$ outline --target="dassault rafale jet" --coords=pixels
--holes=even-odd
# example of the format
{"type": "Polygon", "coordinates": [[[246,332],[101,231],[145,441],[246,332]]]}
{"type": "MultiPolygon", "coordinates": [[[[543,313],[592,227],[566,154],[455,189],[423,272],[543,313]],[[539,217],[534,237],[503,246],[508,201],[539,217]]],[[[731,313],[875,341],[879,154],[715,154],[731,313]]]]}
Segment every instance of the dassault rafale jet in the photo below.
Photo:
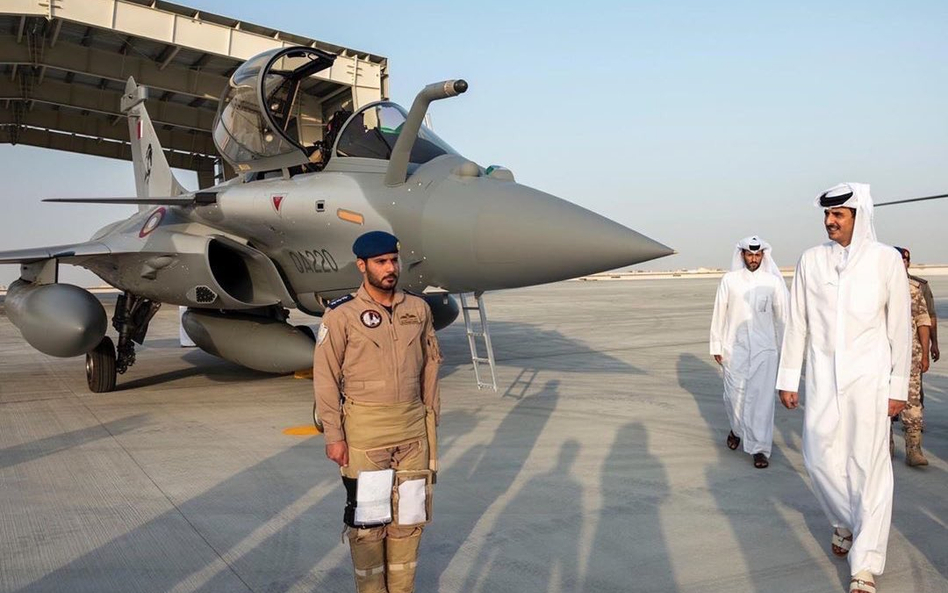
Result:
{"type": "Polygon", "coordinates": [[[114,390],[117,376],[135,362],[135,344],[142,344],[150,321],[163,303],[187,307],[182,327],[201,350],[261,372],[288,373],[312,366],[313,331],[286,323],[291,308],[320,317],[328,301],[356,290],[362,280],[350,247],[356,237],[372,229],[393,233],[401,239],[401,287],[422,295],[430,305],[437,329],[455,321],[460,309],[452,295],[548,283],[646,261],[674,253],[671,249],[619,224],[559,198],[517,183],[511,170],[495,166],[485,168],[460,155],[422,123],[431,102],[465,93],[469,85],[461,79],[428,85],[417,96],[409,112],[388,100],[324,115],[314,96],[307,93],[314,75],[332,66],[334,55],[316,49],[297,47],[270,50],[247,61],[233,73],[219,104],[213,132],[216,148],[238,175],[212,188],[188,193],[174,177],[145,108],[146,90],[129,78],[121,106],[128,117],[137,197],[62,199],[49,201],[139,205],[138,213],[107,226],[83,243],[0,253],[0,263],[21,263],[21,277],[10,286],[5,303],[7,316],[31,346],[48,355],[62,357],[86,356],[87,383],[94,393],[114,390]],[[118,343],[106,335],[109,320],[102,304],[84,288],[58,282],[58,264],[76,265],[88,269],[121,292],[112,319],[118,343]]]}

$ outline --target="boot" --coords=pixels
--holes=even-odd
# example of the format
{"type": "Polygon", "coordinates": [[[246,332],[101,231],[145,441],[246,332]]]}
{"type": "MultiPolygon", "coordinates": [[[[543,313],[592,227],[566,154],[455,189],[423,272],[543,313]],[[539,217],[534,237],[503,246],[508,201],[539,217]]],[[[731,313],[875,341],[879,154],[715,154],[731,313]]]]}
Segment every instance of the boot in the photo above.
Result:
{"type": "Polygon", "coordinates": [[[385,569],[385,542],[382,528],[365,529],[349,528],[349,541],[353,564],[357,593],[387,593],[385,569]]]}
{"type": "Polygon", "coordinates": [[[922,453],[921,444],[921,430],[913,430],[905,432],[906,454],[906,464],[913,467],[923,466],[927,466],[929,463],[922,453]]]}
{"type": "Polygon", "coordinates": [[[387,584],[389,593],[413,593],[418,553],[422,529],[418,529],[406,537],[393,537],[392,532],[385,538],[387,562],[387,584]]]}

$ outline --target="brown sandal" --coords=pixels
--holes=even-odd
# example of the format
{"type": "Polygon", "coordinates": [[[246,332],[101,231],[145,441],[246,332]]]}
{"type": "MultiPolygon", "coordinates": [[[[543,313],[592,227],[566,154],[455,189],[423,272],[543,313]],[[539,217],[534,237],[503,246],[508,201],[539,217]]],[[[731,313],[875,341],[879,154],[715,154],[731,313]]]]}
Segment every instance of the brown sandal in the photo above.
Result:
{"type": "Polygon", "coordinates": [[[769,461],[766,456],[762,453],[755,453],[753,456],[754,467],[759,469],[763,469],[769,467],[769,461]]]}
{"type": "Polygon", "coordinates": [[[863,572],[852,576],[849,589],[849,593],[876,593],[876,587],[874,581],[870,580],[873,576],[867,572],[863,572]]]}
{"type": "Polygon", "coordinates": [[[852,545],[853,535],[844,536],[835,528],[832,538],[832,551],[836,556],[841,557],[847,556],[852,545]]]}
{"type": "Polygon", "coordinates": [[[741,439],[735,435],[732,430],[727,437],[726,443],[727,447],[731,450],[736,450],[740,445],[741,439]]]}

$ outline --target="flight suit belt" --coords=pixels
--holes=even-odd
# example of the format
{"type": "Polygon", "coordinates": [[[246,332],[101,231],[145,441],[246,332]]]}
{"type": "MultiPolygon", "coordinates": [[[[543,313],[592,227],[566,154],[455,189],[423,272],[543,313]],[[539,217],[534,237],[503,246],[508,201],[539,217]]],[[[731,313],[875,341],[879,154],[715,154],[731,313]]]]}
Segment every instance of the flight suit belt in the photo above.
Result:
{"type": "Polygon", "coordinates": [[[379,404],[359,403],[347,398],[343,406],[343,423],[348,446],[359,450],[369,450],[392,447],[426,438],[426,410],[423,402],[419,399],[408,402],[389,404],[379,404]]]}

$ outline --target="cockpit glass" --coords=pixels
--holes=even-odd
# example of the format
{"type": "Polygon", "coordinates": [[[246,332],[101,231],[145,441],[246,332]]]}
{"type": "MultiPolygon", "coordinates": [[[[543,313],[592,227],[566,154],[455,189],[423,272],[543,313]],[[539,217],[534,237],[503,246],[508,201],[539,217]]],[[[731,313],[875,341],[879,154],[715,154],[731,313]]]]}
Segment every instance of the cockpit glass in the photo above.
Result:
{"type": "Polygon", "coordinates": [[[277,168],[305,164],[317,143],[323,136],[322,114],[319,97],[312,91],[320,81],[312,76],[332,65],[334,56],[315,48],[275,48],[250,59],[234,72],[220,102],[213,133],[215,145],[226,160],[244,170],[267,167],[277,168]]]}
{"type": "MultiPolygon", "coordinates": [[[[342,132],[337,145],[337,155],[344,156],[389,160],[407,117],[407,113],[399,106],[393,103],[384,102],[367,107],[353,117],[342,132]]],[[[428,128],[423,125],[411,152],[410,163],[422,164],[444,154],[457,154],[457,152],[428,128]]]]}

